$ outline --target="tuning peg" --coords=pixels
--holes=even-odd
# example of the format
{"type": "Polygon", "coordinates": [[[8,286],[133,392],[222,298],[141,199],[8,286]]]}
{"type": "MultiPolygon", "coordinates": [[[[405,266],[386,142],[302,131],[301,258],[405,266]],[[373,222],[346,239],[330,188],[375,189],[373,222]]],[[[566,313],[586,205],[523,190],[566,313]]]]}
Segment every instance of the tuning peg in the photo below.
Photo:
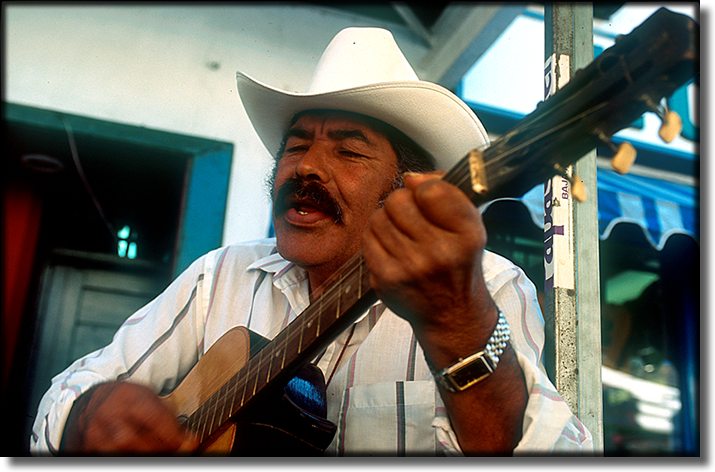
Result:
{"type": "Polygon", "coordinates": [[[586,201],[587,197],[587,191],[585,185],[582,180],[575,175],[568,175],[568,172],[562,167],[558,164],[554,164],[554,168],[557,173],[570,182],[571,190],[571,194],[574,199],[578,202],[582,202],[586,201]]]}
{"type": "Polygon", "coordinates": [[[571,189],[571,193],[573,197],[576,201],[581,203],[587,200],[587,193],[585,185],[582,180],[575,175],[570,177],[571,189]]]}
{"type": "Polygon", "coordinates": [[[676,112],[668,110],[666,106],[657,104],[650,98],[646,96],[645,103],[649,109],[655,113],[661,119],[662,123],[658,133],[660,138],[667,143],[671,142],[679,135],[682,130],[682,120],[676,112]]]}
{"type": "Polygon", "coordinates": [[[617,148],[614,155],[611,160],[611,165],[614,170],[620,174],[624,174],[628,172],[635,161],[637,152],[634,147],[628,142],[623,142],[617,148]]]}
{"type": "Polygon", "coordinates": [[[596,134],[597,138],[609,147],[614,153],[614,154],[611,160],[611,165],[614,170],[620,174],[624,174],[628,172],[635,161],[637,153],[634,147],[629,142],[624,142],[617,146],[602,132],[598,131],[596,134]]]}
{"type": "Polygon", "coordinates": [[[679,135],[682,130],[682,120],[676,112],[672,111],[667,111],[662,117],[662,124],[658,133],[660,138],[666,143],[670,143],[679,135]]]}

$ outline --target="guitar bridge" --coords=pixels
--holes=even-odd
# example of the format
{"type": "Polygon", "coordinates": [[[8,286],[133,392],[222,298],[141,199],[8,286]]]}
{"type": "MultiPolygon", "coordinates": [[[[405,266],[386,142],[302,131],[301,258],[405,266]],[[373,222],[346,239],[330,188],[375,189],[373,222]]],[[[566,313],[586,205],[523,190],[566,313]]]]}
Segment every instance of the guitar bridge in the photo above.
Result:
{"type": "Polygon", "coordinates": [[[478,194],[484,194],[488,191],[488,187],[486,177],[485,166],[482,152],[475,149],[470,151],[468,155],[471,180],[471,187],[474,192],[478,194]]]}

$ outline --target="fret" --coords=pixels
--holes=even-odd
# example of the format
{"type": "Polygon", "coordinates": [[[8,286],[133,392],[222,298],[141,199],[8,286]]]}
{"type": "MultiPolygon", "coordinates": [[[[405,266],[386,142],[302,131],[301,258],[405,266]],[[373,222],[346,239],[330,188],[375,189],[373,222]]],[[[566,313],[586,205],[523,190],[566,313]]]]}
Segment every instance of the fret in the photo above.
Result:
{"type": "Polygon", "coordinates": [[[248,384],[247,380],[248,380],[246,376],[244,376],[242,380],[243,386],[242,394],[240,403],[239,408],[243,407],[244,403],[245,405],[245,400],[247,389],[248,384]]]}
{"type": "Polygon", "coordinates": [[[215,408],[215,396],[212,396],[209,401],[206,405],[202,414],[202,424],[203,422],[202,431],[202,437],[208,437],[211,431],[210,428],[210,417],[211,413],[215,408]]]}
{"type": "Polygon", "coordinates": [[[231,383],[227,382],[221,390],[222,391],[219,397],[220,405],[220,409],[217,416],[218,420],[218,423],[214,425],[214,430],[220,426],[227,418],[231,416],[231,412],[227,410],[229,399],[230,397],[231,383]]]}
{"type": "Polygon", "coordinates": [[[234,390],[234,377],[230,381],[225,384],[225,390],[221,396],[221,401],[222,405],[219,417],[220,421],[216,426],[217,429],[219,427],[234,414],[232,407],[233,406],[234,390]]]}
{"type": "Polygon", "coordinates": [[[206,418],[205,411],[208,404],[208,403],[203,406],[205,407],[200,409],[200,411],[198,419],[199,425],[199,435],[202,440],[206,438],[208,436],[205,434],[206,430],[206,418]]]}
{"type": "Polygon", "coordinates": [[[343,278],[342,274],[337,284],[336,290],[337,292],[337,304],[335,312],[336,314],[335,319],[339,319],[341,314],[340,312],[341,300],[342,294],[340,288],[341,282],[343,278]]]}
{"type": "MultiPolygon", "coordinates": [[[[268,359],[268,363],[265,384],[267,384],[270,382],[271,374],[273,360],[273,356],[269,351],[268,359]]],[[[269,349],[270,346],[266,346],[265,350],[266,349],[269,349]]]]}
{"type": "Polygon", "coordinates": [[[218,405],[218,400],[216,395],[212,395],[212,400],[207,413],[206,418],[207,418],[206,425],[206,437],[210,436],[213,430],[213,424],[215,420],[216,413],[218,405]]]}
{"type": "Polygon", "coordinates": [[[290,328],[291,324],[289,323],[283,331],[284,334],[285,332],[286,342],[284,347],[282,350],[282,354],[283,352],[280,368],[281,372],[285,367],[286,355],[288,350],[289,342],[291,338],[290,332],[290,328]]]}
{"type": "MultiPolygon", "coordinates": [[[[266,378],[266,385],[270,382],[272,376],[273,364],[276,359],[280,356],[282,351],[285,349],[281,347],[281,343],[279,341],[271,350],[272,353],[269,355],[269,359],[268,372],[266,378]]],[[[271,348],[271,345],[265,347],[267,349],[271,348]]]]}
{"type": "MultiPolygon", "coordinates": [[[[304,324],[304,328],[302,332],[302,337],[301,341],[309,346],[313,343],[318,336],[321,323],[322,312],[319,310],[311,310],[303,315],[306,319],[304,324]]],[[[303,351],[301,350],[299,354],[303,351]]]]}
{"type": "Polygon", "coordinates": [[[223,395],[220,394],[223,387],[218,391],[220,392],[216,396],[216,400],[212,409],[211,419],[209,422],[209,437],[216,429],[216,425],[221,423],[221,415],[219,412],[219,406],[223,412],[223,395]]]}
{"type": "Polygon", "coordinates": [[[258,353],[257,357],[258,357],[256,368],[254,385],[253,386],[251,396],[254,396],[257,390],[258,386],[258,382],[260,374],[260,367],[262,359],[262,355],[263,351],[262,350],[258,353]]]}
{"type": "Polygon", "coordinates": [[[362,271],[363,267],[362,260],[361,258],[358,263],[358,298],[362,297],[363,292],[362,291],[362,271]]]}
{"type": "Polygon", "coordinates": [[[300,326],[301,331],[300,332],[300,336],[298,345],[297,354],[300,354],[302,351],[303,338],[306,325],[307,324],[309,328],[309,326],[311,321],[309,319],[306,324],[305,320],[301,319],[300,326]]]}
{"type": "Polygon", "coordinates": [[[360,299],[362,295],[360,292],[360,280],[362,264],[358,264],[358,273],[351,271],[348,277],[345,278],[349,279],[344,284],[342,291],[342,296],[346,306],[351,306],[355,303],[360,299]]]}
{"type": "Polygon", "coordinates": [[[207,417],[209,418],[207,426],[208,426],[206,435],[209,437],[214,430],[213,424],[214,425],[216,418],[216,414],[218,403],[216,399],[216,395],[215,394],[212,398],[214,399],[212,407],[210,409],[210,415],[207,417]]]}
{"type": "MultiPolygon", "coordinates": [[[[291,336],[286,339],[286,343],[284,355],[284,361],[285,367],[288,367],[294,360],[300,356],[301,352],[301,348],[296,341],[295,336],[291,336]]],[[[301,334],[302,338],[303,327],[303,323],[300,324],[301,334]]]]}
{"type": "Polygon", "coordinates": [[[319,336],[320,332],[322,315],[323,299],[324,297],[320,296],[322,297],[319,297],[319,303],[317,319],[316,334],[316,338],[319,336]]]}
{"type": "Polygon", "coordinates": [[[232,392],[230,396],[231,400],[229,410],[229,415],[233,415],[235,413],[234,404],[236,397],[237,389],[236,391],[238,377],[234,376],[232,380],[231,385],[230,391],[232,392]]]}

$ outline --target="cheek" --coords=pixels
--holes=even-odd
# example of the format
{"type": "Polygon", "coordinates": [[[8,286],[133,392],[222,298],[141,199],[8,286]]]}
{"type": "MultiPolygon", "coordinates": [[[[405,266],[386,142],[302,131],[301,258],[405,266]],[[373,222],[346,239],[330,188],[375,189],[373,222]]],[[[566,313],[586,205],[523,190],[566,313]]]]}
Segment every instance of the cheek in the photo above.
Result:
{"type": "Polygon", "coordinates": [[[354,212],[362,222],[366,223],[370,216],[383,205],[384,201],[387,197],[394,189],[394,178],[389,180],[381,179],[380,180],[364,184],[358,192],[358,195],[362,195],[362,198],[356,199],[353,205],[354,212]]]}
{"type": "Polygon", "coordinates": [[[284,164],[283,161],[278,161],[274,166],[272,172],[270,181],[271,185],[270,192],[271,190],[271,196],[274,196],[276,190],[288,180],[293,174],[288,165],[284,164]]]}

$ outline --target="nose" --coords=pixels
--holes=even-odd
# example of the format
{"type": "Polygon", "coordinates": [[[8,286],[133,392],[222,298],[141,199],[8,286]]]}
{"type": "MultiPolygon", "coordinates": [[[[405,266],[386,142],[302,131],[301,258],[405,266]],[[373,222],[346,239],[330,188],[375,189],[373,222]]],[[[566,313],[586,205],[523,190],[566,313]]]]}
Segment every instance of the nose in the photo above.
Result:
{"type": "Polygon", "coordinates": [[[315,143],[310,146],[300,158],[296,164],[295,172],[297,176],[301,177],[307,180],[316,180],[322,182],[326,182],[329,178],[328,164],[327,162],[328,152],[320,143],[315,143]]]}

